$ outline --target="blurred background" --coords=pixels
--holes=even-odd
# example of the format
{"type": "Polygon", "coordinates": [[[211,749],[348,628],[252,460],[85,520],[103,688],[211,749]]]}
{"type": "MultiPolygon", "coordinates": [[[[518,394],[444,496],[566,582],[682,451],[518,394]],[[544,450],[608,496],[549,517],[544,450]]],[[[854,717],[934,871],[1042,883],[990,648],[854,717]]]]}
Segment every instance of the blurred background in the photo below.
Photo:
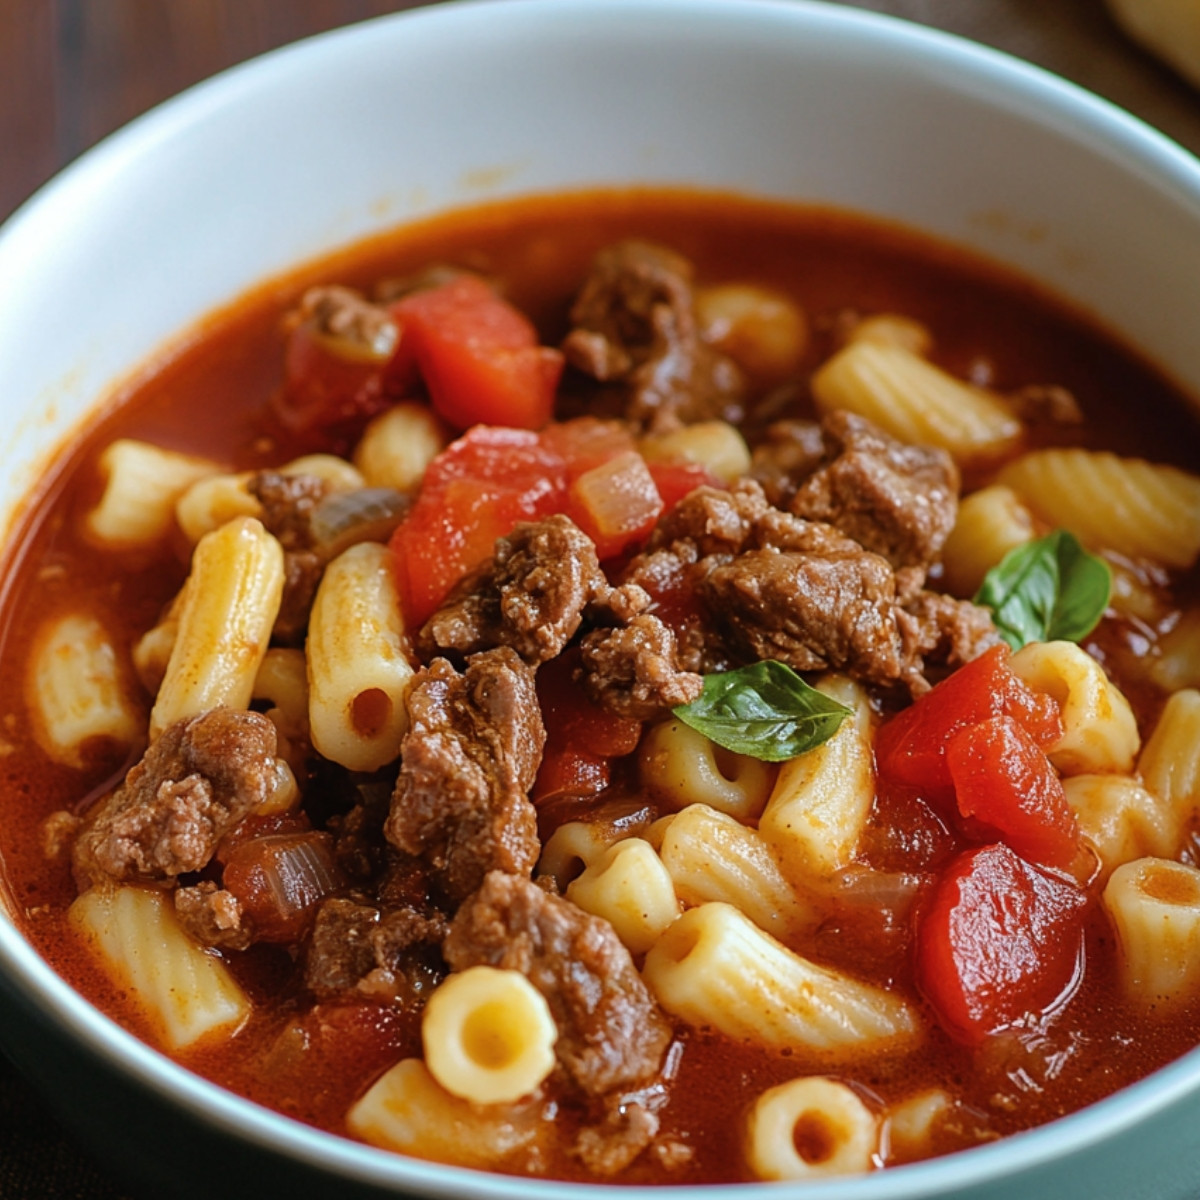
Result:
{"type": "MultiPolygon", "coordinates": [[[[0,221],[5,218],[51,176],[94,143],[149,108],[201,79],[267,50],[334,27],[428,4],[434,0],[0,0],[0,221]]],[[[849,3],[961,34],[1048,68],[1136,114],[1194,152],[1200,153],[1200,93],[1122,34],[1102,0],[842,0],[849,3]]],[[[0,1056],[0,1200],[126,1200],[119,1183],[61,1130],[34,1090],[0,1056]]]]}

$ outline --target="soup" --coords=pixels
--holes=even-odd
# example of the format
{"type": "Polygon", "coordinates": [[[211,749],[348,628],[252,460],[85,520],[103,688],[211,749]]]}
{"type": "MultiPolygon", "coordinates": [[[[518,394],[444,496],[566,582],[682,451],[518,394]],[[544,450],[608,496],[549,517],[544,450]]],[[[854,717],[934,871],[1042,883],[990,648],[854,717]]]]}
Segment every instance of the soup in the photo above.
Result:
{"type": "Polygon", "coordinates": [[[688,1183],[855,1173],[963,1149],[1061,1116],[1108,1094],[1196,1045],[1200,894],[1194,833],[1200,734],[1200,497],[1193,413],[1137,356],[1023,283],[913,235],[846,216],[694,194],[633,192],[530,200],[439,218],[274,281],[217,316],[126,387],[102,418],[65,451],[12,543],[0,655],[14,688],[5,717],[3,854],[18,920],[48,962],[101,1009],[202,1076],[302,1121],[419,1157],[564,1179],[688,1183]]]}

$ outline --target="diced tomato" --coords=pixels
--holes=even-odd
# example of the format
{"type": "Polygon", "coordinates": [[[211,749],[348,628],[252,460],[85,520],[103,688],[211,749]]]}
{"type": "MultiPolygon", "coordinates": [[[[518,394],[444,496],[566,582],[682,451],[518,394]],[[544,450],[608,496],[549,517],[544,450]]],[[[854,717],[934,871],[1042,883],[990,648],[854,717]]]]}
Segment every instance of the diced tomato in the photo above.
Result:
{"type": "Polygon", "coordinates": [[[390,545],[396,556],[398,586],[407,623],[414,629],[424,623],[463,576],[493,555],[496,538],[506,536],[519,523],[561,511],[566,501],[565,465],[559,456],[543,447],[537,435],[528,431],[479,426],[446,448],[429,466],[415,505],[393,534],[390,545]]]}
{"type": "Polygon", "coordinates": [[[579,658],[578,649],[571,648],[539,668],[536,686],[544,723],[547,731],[547,743],[532,796],[537,803],[567,796],[580,797],[597,795],[608,786],[610,779],[610,759],[632,753],[640,742],[641,721],[612,714],[591,701],[573,677],[579,658]]]}
{"type": "Polygon", "coordinates": [[[564,360],[558,351],[539,345],[536,331],[530,321],[477,276],[464,274],[436,287],[413,292],[390,306],[401,325],[403,349],[414,356],[435,410],[452,425],[463,430],[479,423],[538,429],[550,419],[564,360]]]}
{"type": "Polygon", "coordinates": [[[367,355],[341,354],[333,342],[316,331],[310,322],[304,322],[291,332],[285,352],[283,388],[273,397],[272,407],[281,424],[294,435],[312,440],[314,445],[349,446],[360,434],[369,419],[394,403],[399,394],[384,386],[384,363],[367,355]]]}
{"type": "Polygon", "coordinates": [[[1002,715],[971,725],[954,734],[947,743],[946,758],[960,814],[983,824],[1026,860],[1053,868],[1070,869],[1080,849],[1079,825],[1068,803],[1062,783],[1043,750],[1014,718],[1002,715]]]}
{"type": "Polygon", "coordinates": [[[646,463],[636,451],[629,450],[583,473],[569,486],[567,514],[595,543],[597,554],[602,561],[614,557],[648,536],[663,508],[663,504],[646,463]]]}
{"type": "Polygon", "coordinates": [[[611,783],[611,768],[607,759],[570,746],[547,746],[530,796],[535,805],[566,798],[581,799],[600,795],[611,783]]]}
{"type": "Polygon", "coordinates": [[[678,462],[651,462],[647,466],[663,501],[664,511],[668,511],[693,490],[701,486],[724,487],[721,481],[702,465],[694,463],[678,462]]]}
{"type": "Polygon", "coordinates": [[[617,456],[636,449],[634,439],[628,428],[620,422],[592,417],[579,417],[567,421],[551,423],[540,432],[543,446],[561,456],[567,466],[568,479],[572,480],[617,456]]]}
{"type": "Polygon", "coordinates": [[[932,901],[920,920],[917,931],[916,962],[918,983],[948,1034],[968,1044],[978,1044],[988,1035],[1012,1025],[1027,1014],[1041,1014],[1063,998],[1078,981],[1085,895],[1079,887],[1040,871],[1003,844],[995,844],[968,851],[955,858],[940,879],[932,901]]]}
{"type": "Polygon", "coordinates": [[[874,745],[879,773],[889,782],[918,789],[929,799],[948,800],[953,785],[945,758],[946,745],[952,736],[965,727],[996,716],[1007,715],[1018,721],[1040,747],[1049,745],[1063,735],[1058,705],[1047,695],[1033,691],[1009,668],[1010,649],[999,645],[959,669],[880,728],[874,745]]]}

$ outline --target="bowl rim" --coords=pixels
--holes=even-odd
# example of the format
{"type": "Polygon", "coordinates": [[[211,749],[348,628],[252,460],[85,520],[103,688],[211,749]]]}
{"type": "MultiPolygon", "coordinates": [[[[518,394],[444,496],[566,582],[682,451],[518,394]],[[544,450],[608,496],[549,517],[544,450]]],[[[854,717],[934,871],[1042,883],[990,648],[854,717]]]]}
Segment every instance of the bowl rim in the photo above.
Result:
{"type": "MultiPolygon", "coordinates": [[[[156,106],[87,150],[36,191],[0,227],[0,276],[39,255],[46,230],[65,218],[89,191],[219,109],[271,89],[274,79],[300,71],[334,44],[349,48],[385,29],[445,25],[448,33],[485,15],[537,24],[589,17],[633,23],[676,17],[685,10],[690,21],[766,21],[838,32],[903,51],[910,66],[936,73],[947,88],[964,87],[999,106],[1037,109],[1052,126],[1106,157],[1123,159],[1128,170],[1150,175],[1200,217],[1200,160],[1159,130],[1084,88],[1010,54],[900,17],[822,0],[457,0],[370,18],[299,40],[223,70],[156,106]]],[[[252,1102],[187,1070],[101,1013],[51,970],[0,904],[0,968],[17,994],[120,1073],[215,1129],[263,1149],[364,1184],[437,1196],[518,1200],[532,1191],[548,1200],[578,1200],[579,1189],[639,1200],[662,1196],[662,1186],[574,1183],[493,1173],[413,1159],[319,1130],[252,1102]]],[[[809,1200],[903,1200],[921,1195],[947,1195],[984,1181],[999,1182],[1047,1162],[1091,1147],[1200,1090],[1200,1050],[1196,1050],[1105,1099],[1049,1124],[968,1151],[850,1179],[802,1184],[809,1200]]],[[[715,1185],[731,1200],[761,1198],[761,1183],[715,1185]]]]}

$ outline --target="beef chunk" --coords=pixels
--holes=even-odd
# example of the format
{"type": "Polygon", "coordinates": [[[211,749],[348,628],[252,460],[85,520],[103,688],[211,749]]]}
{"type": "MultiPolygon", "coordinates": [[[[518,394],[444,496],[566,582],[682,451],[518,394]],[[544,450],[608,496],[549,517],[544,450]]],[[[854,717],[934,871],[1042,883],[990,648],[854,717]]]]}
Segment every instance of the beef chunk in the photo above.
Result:
{"type": "Polygon", "coordinates": [[[244,918],[242,907],[236,896],[210,881],[204,881],[196,885],[176,889],[174,896],[175,911],[183,927],[196,940],[204,945],[236,950],[246,949],[253,942],[253,934],[244,918]]]}
{"type": "Polygon", "coordinates": [[[105,880],[168,880],[205,867],[223,835],[270,796],[276,785],[276,735],[273,723],[257,713],[220,708],[178,722],[166,729],[122,783],[86,821],[74,846],[73,866],[80,889],[105,880]]]}
{"type": "Polygon", "coordinates": [[[826,452],[825,443],[820,424],[811,421],[781,420],[769,425],[753,451],[750,474],[762,487],[769,502],[776,507],[787,508],[800,484],[822,465],[826,452]]]}
{"type": "Polygon", "coordinates": [[[901,604],[910,619],[910,636],[915,637],[915,652],[933,661],[954,667],[971,661],[1001,641],[988,609],[944,594],[921,590],[901,604]]]}
{"type": "Polygon", "coordinates": [[[283,547],[285,575],[283,593],[273,632],[278,640],[292,644],[300,641],[307,626],[309,614],[325,565],[324,557],[316,552],[311,526],[312,512],[328,493],[329,487],[325,480],[306,474],[284,474],[274,471],[261,471],[252,477],[247,489],[260,501],[263,509],[262,520],[265,528],[277,538],[283,547]]]}
{"type": "Polygon", "coordinates": [[[592,541],[565,515],[554,515],[534,523],[519,524],[509,536],[498,539],[493,560],[463,583],[421,630],[418,647],[426,658],[451,650],[467,655],[505,645],[512,647],[523,660],[534,665],[556,657],[578,630],[586,606],[609,589],[592,541]]]}
{"type": "Polygon", "coordinates": [[[285,550],[307,550],[313,547],[311,520],[313,511],[329,492],[328,482],[316,476],[305,474],[285,474],[269,469],[254,474],[248,485],[248,490],[262,505],[262,521],[266,529],[278,539],[285,550]]]}
{"type": "Polygon", "coordinates": [[[588,1096],[599,1097],[644,1086],[658,1075],[671,1035],[670,1027],[610,925],[523,878],[492,871],[476,894],[456,913],[442,951],[453,971],[481,964],[523,972],[546,999],[559,1031],[556,1053],[569,1078],[588,1096]]]}
{"type": "Polygon", "coordinates": [[[353,991],[412,1003],[436,983],[442,972],[438,947],[449,929],[442,914],[406,906],[387,910],[347,898],[337,897],[323,901],[316,917],[305,961],[305,985],[322,999],[333,999],[353,991]]]}
{"type": "Polygon", "coordinates": [[[769,505],[760,485],[747,480],[730,491],[701,487],[686,497],[660,522],[646,553],[632,561],[627,578],[652,593],[695,596],[696,617],[671,613],[683,648],[675,660],[693,671],[708,672],[763,658],[775,658],[800,671],[837,669],[877,685],[902,684],[915,694],[927,689],[925,656],[952,662],[989,642],[990,617],[972,605],[964,610],[921,590],[924,567],[893,568],[885,559],[826,523],[807,520],[769,505]]]}
{"type": "Polygon", "coordinates": [[[401,747],[401,767],[384,833],[390,842],[403,852],[423,859],[451,902],[460,902],[479,886],[487,872],[494,869],[528,874],[539,854],[536,813],[527,796],[536,776],[545,740],[532,669],[510,648],[503,647],[469,657],[464,674],[459,674],[448,660],[439,657],[417,674],[407,699],[411,727],[401,747]]]}
{"type": "Polygon", "coordinates": [[[652,719],[664,710],[696,699],[702,690],[703,680],[699,674],[682,669],[678,661],[675,634],[658,616],[644,612],[632,618],[628,624],[617,628],[596,630],[585,636],[581,644],[583,685],[592,699],[609,711],[642,720],[652,719]]]}
{"type": "Polygon", "coordinates": [[[395,322],[386,308],[370,302],[353,289],[336,285],[311,287],[301,299],[301,316],[310,322],[320,334],[350,349],[356,349],[362,358],[372,358],[381,361],[390,355],[396,344],[397,332],[395,322]]]}
{"type": "Polygon", "coordinates": [[[955,522],[960,478],[952,459],[943,449],[902,444],[856,414],[837,410],[826,417],[822,426],[827,461],[796,490],[789,507],[794,514],[809,520],[827,523],[898,568],[916,566],[927,569],[937,558],[955,522]]]}
{"type": "Polygon", "coordinates": [[[905,660],[893,574],[884,559],[850,545],[837,553],[782,553],[771,550],[752,550],[714,568],[703,581],[709,611],[720,614],[721,627],[735,651],[745,660],[777,659],[802,672],[836,667],[870,683],[887,684],[909,677],[915,665],[905,660]]]}
{"type": "Polygon", "coordinates": [[[658,432],[686,423],[716,417],[736,420],[740,413],[743,382],[735,365],[700,339],[693,307],[691,264],[678,254],[653,244],[630,239],[607,248],[599,253],[571,311],[572,330],[563,342],[563,352],[572,365],[600,382],[622,384],[628,389],[627,418],[658,432]]]}

